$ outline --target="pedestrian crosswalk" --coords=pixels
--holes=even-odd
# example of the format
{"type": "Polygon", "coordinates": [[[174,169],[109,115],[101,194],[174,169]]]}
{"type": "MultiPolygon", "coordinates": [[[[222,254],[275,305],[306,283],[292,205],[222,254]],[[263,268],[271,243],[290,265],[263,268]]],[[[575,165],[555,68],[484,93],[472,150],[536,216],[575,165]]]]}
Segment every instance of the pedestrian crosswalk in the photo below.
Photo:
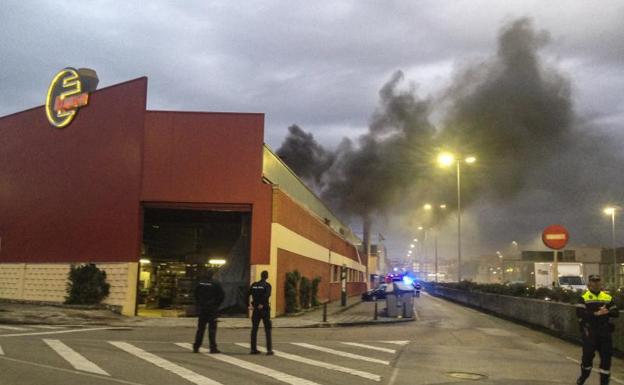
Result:
{"type": "Polygon", "coordinates": [[[291,343],[293,344],[302,347],[327,353],[332,354],[339,356],[351,358],[353,359],[377,363],[384,365],[390,365],[389,361],[379,359],[361,355],[333,349],[320,346],[307,343],[291,343]]]}
{"type": "MultiPolygon", "coordinates": [[[[0,360],[7,359],[26,361],[37,364],[36,359],[41,360],[40,364],[57,367],[60,371],[74,370],[89,376],[102,376],[116,381],[137,381],[137,372],[156,378],[168,375],[170,384],[222,385],[246,383],[263,384],[283,383],[293,385],[320,385],[369,382],[378,383],[389,376],[391,371],[389,367],[400,351],[397,347],[406,345],[410,341],[361,341],[357,343],[349,341],[275,342],[274,356],[249,356],[250,346],[247,342],[219,343],[221,354],[211,354],[202,348],[199,355],[192,353],[192,345],[187,342],[139,341],[96,341],[78,338],[59,339],[47,337],[31,339],[30,348],[41,354],[34,357],[28,352],[20,350],[17,345],[0,347],[0,360]]],[[[266,352],[265,347],[259,346],[260,352],[266,352]]]]}
{"type": "Polygon", "coordinates": [[[95,364],[87,359],[59,340],[55,339],[43,339],[44,344],[45,343],[62,357],[65,359],[77,370],[109,376],[107,372],[103,370],[95,364]]]}
{"type": "MultiPolygon", "coordinates": [[[[298,355],[283,352],[278,350],[274,350],[275,356],[298,362],[327,369],[345,373],[379,382],[381,380],[381,376],[363,371],[341,366],[326,362],[315,360],[298,355]]],[[[237,343],[239,346],[250,349],[250,344],[244,343],[237,343]]],[[[266,352],[266,349],[262,347],[257,348],[262,352],[266,352]]]]}

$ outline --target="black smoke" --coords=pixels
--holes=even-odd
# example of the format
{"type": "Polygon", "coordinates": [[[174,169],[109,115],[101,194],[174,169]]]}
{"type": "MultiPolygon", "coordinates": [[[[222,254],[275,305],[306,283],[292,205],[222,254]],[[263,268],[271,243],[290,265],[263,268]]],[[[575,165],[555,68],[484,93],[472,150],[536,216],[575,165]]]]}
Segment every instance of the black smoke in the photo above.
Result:
{"type": "MultiPolygon", "coordinates": [[[[290,164],[298,152],[310,163],[307,167],[323,173],[314,175],[315,180],[324,180],[320,192],[323,199],[342,214],[366,218],[372,215],[412,214],[425,201],[450,202],[447,214],[453,214],[456,189],[455,171],[441,169],[435,165],[436,154],[443,150],[465,155],[475,155],[478,160],[473,166],[462,164],[462,207],[466,208],[473,204],[500,207],[487,212],[500,213],[500,217],[479,218],[485,237],[514,239],[517,233],[533,233],[554,222],[569,224],[580,240],[597,234],[596,228],[580,222],[583,217],[599,217],[600,204],[624,199],[616,186],[624,184],[624,178],[619,171],[624,163],[617,145],[578,116],[573,107],[572,81],[555,65],[544,59],[543,50],[551,41],[549,33],[535,29],[530,19],[522,18],[505,25],[500,31],[496,53],[478,62],[462,66],[457,72],[450,87],[435,98],[420,99],[413,84],[404,85],[403,72],[397,71],[379,92],[379,106],[372,116],[367,133],[353,141],[346,138],[331,155],[315,156],[305,155],[318,152],[316,142],[309,149],[299,145],[297,152],[287,155],[286,162],[290,164]],[[442,115],[434,127],[432,111],[442,115]],[[532,201],[529,197],[539,197],[539,201],[532,201]],[[331,165],[326,161],[317,161],[332,158],[331,165]]],[[[284,144],[300,136],[312,141],[311,134],[291,131],[284,144]]]]}
{"type": "Polygon", "coordinates": [[[319,187],[323,186],[322,178],[326,171],[331,167],[334,162],[335,158],[334,154],[326,150],[316,141],[311,133],[306,133],[298,125],[291,125],[288,129],[289,133],[277,152],[277,155],[284,160],[293,171],[301,178],[319,187]]]}
{"type": "MultiPolygon", "coordinates": [[[[567,147],[573,138],[572,129],[575,118],[572,108],[570,81],[554,68],[547,67],[540,58],[539,52],[549,41],[548,33],[535,31],[529,19],[520,19],[503,28],[500,34],[497,55],[487,62],[467,68],[457,78],[445,97],[451,104],[438,140],[440,146],[464,155],[473,154],[478,157],[478,165],[482,165],[478,185],[472,184],[470,190],[494,192],[498,198],[507,199],[523,190],[531,173],[546,164],[559,153],[558,149],[567,147]]],[[[466,194],[473,197],[479,194],[466,194]]]]}

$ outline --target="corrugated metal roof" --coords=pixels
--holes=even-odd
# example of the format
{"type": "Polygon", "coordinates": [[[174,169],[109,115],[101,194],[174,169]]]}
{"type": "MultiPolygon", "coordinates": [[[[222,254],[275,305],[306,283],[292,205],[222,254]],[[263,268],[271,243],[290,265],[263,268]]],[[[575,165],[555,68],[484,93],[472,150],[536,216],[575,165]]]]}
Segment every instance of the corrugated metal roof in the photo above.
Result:
{"type": "Polygon", "coordinates": [[[300,204],[315,214],[322,220],[329,220],[329,226],[351,243],[358,245],[362,242],[352,231],[349,227],[340,221],[312,190],[308,188],[290,168],[265,144],[263,150],[263,177],[270,183],[276,185],[300,204]]]}

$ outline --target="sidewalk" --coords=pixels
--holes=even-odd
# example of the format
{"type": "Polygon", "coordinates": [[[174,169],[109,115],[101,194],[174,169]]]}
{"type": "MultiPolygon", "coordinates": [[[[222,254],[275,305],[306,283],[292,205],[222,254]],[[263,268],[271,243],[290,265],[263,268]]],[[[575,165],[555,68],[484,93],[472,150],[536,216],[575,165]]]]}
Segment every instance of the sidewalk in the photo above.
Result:
{"type": "MultiPolygon", "coordinates": [[[[86,325],[93,326],[98,325],[120,327],[196,327],[196,317],[164,318],[136,317],[126,317],[104,309],[85,309],[62,306],[42,305],[4,302],[0,302],[0,324],[72,325],[86,325]]],[[[348,326],[393,323],[413,321],[413,318],[398,319],[378,316],[378,320],[374,320],[374,302],[361,302],[360,297],[349,297],[345,307],[340,306],[340,301],[336,301],[327,305],[327,322],[323,322],[323,306],[296,316],[282,316],[272,319],[274,328],[307,328],[348,326]]],[[[249,318],[229,318],[221,317],[219,321],[219,327],[235,329],[252,327],[249,318]]],[[[378,301],[378,308],[380,312],[385,306],[385,301],[378,301]]]]}

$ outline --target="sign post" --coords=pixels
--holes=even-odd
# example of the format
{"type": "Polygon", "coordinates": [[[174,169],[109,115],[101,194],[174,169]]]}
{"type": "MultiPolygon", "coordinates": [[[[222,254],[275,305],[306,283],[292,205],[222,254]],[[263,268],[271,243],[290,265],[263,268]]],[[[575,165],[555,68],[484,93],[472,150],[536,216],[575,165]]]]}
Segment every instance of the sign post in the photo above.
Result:
{"type": "Polygon", "coordinates": [[[557,251],[565,247],[569,239],[569,234],[566,228],[560,225],[552,225],[544,228],[542,235],[542,239],[544,243],[548,248],[552,249],[554,254],[553,261],[553,287],[558,285],[558,258],[557,251]]]}

